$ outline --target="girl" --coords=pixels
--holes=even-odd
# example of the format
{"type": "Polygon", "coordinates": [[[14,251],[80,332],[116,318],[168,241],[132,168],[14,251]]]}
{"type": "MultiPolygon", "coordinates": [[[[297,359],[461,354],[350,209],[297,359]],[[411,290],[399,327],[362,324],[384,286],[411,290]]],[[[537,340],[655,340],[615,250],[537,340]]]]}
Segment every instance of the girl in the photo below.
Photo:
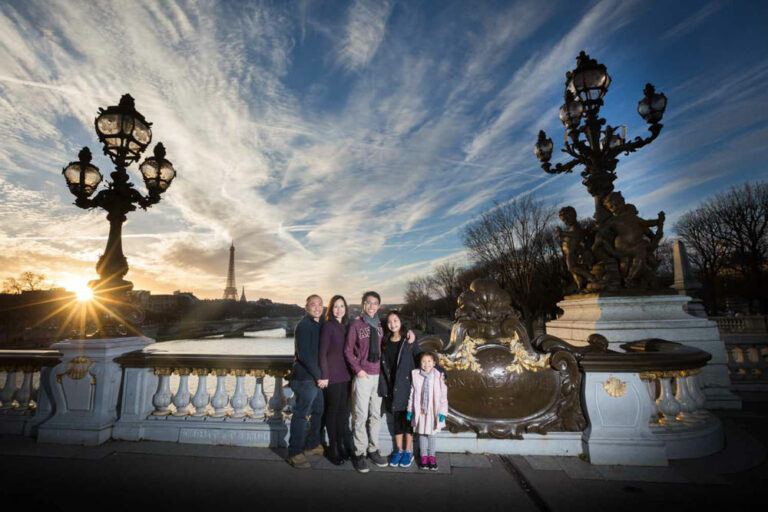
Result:
{"type": "Polygon", "coordinates": [[[335,465],[341,465],[348,456],[344,444],[345,426],[348,420],[348,389],[351,376],[343,354],[348,320],[347,304],[343,296],[335,295],[329,302],[325,315],[326,319],[321,328],[319,348],[319,364],[321,372],[321,379],[317,385],[325,390],[325,421],[329,439],[328,459],[335,465]]]}
{"type": "Polygon", "coordinates": [[[411,372],[416,368],[415,356],[421,353],[418,343],[408,342],[406,334],[407,330],[398,311],[392,311],[387,315],[386,323],[388,331],[383,340],[381,371],[379,379],[379,395],[385,399],[386,406],[393,417],[393,421],[396,449],[392,454],[389,460],[389,466],[409,467],[413,459],[413,430],[407,418],[407,408],[411,385],[411,372]],[[403,442],[405,437],[405,447],[403,442]]]}
{"type": "Polygon", "coordinates": [[[412,370],[412,385],[407,408],[407,419],[412,422],[413,430],[419,434],[420,456],[420,465],[422,469],[437,470],[436,451],[436,439],[434,435],[445,426],[445,418],[448,411],[447,388],[444,375],[435,368],[438,362],[437,355],[433,352],[423,352],[420,357],[420,369],[412,370]]]}

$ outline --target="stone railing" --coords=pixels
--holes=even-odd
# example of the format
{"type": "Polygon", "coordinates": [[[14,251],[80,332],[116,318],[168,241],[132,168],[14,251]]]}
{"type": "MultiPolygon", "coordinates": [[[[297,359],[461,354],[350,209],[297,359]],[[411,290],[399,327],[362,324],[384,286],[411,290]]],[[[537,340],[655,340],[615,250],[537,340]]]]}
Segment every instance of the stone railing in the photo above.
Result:
{"type": "Polygon", "coordinates": [[[719,451],[723,445],[722,426],[716,417],[703,408],[705,399],[698,382],[698,375],[711,356],[707,353],[695,348],[661,340],[647,340],[620,345],[623,352],[609,351],[594,351],[583,353],[578,364],[585,374],[584,391],[584,405],[590,421],[584,435],[586,449],[593,464],[607,464],[666,465],[668,459],[700,457],[719,451]]]}
{"type": "Polygon", "coordinates": [[[0,432],[13,434],[32,435],[36,425],[46,420],[52,412],[50,402],[40,390],[52,368],[60,362],[62,354],[55,350],[0,350],[0,374],[2,378],[2,388],[0,388],[0,432]]]}
{"type": "Polygon", "coordinates": [[[212,444],[233,444],[251,446],[283,446],[287,432],[284,420],[287,412],[289,388],[284,388],[284,379],[289,373],[293,358],[286,355],[264,356],[252,355],[182,354],[136,351],[120,357],[114,361],[123,367],[123,388],[120,414],[112,433],[114,439],[137,440],[141,439],[212,444]]]}
{"type": "Polygon", "coordinates": [[[736,337],[730,337],[724,336],[728,369],[732,385],[734,389],[745,391],[768,391],[768,335],[760,336],[751,336],[743,335],[736,337]]]}
{"type": "Polygon", "coordinates": [[[722,334],[735,333],[743,333],[768,334],[768,317],[764,316],[756,316],[729,316],[709,317],[710,320],[716,321],[718,328],[722,334]]]}

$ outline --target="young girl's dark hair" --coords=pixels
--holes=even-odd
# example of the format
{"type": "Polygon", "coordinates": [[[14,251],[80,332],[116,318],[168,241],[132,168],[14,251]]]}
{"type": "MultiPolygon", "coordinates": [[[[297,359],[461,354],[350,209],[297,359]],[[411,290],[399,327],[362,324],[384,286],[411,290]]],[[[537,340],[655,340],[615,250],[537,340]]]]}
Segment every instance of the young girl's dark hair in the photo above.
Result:
{"type": "Polygon", "coordinates": [[[349,320],[349,309],[346,301],[344,297],[340,295],[334,295],[331,299],[326,309],[325,317],[325,321],[336,321],[333,312],[333,306],[339,299],[343,301],[345,308],[345,312],[342,318],[341,322],[343,325],[347,325],[349,320]]]}
{"type": "Polygon", "coordinates": [[[422,352],[419,356],[419,364],[425,356],[427,356],[431,357],[435,366],[439,365],[439,359],[436,353],[432,351],[424,351],[426,352],[422,352]]]}
{"type": "Polygon", "coordinates": [[[405,338],[408,330],[406,326],[400,311],[396,310],[392,310],[387,314],[386,319],[386,323],[385,327],[391,336],[395,332],[389,331],[388,322],[389,316],[393,315],[397,316],[400,322],[400,328],[398,332],[401,338],[405,338]]]}

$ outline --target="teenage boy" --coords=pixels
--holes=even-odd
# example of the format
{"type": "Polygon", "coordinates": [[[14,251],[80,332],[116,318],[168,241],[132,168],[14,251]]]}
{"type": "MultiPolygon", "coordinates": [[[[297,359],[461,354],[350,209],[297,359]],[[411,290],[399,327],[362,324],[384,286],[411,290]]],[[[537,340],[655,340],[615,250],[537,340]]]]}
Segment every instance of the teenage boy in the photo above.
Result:
{"type": "Polygon", "coordinates": [[[305,306],[306,314],[297,325],[295,332],[295,356],[290,385],[295,395],[295,404],[291,421],[288,454],[287,461],[296,468],[307,469],[311,467],[305,455],[323,455],[323,447],[321,443],[322,419],[324,408],[323,394],[318,382],[321,378],[318,356],[320,333],[320,318],[323,312],[322,297],[313,294],[307,298],[305,306]],[[309,431],[307,434],[307,422],[309,418],[309,431]]]}
{"type": "MultiPolygon", "coordinates": [[[[386,467],[389,463],[380,455],[378,445],[382,398],[378,394],[378,386],[381,361],[381,342],[384,332],[377,314],[381,300],[380,295],[374,291],[366,291],[362,298],[362,315],[350,322],[344,350],[345,359],[355,375],[353,390],[354,407],[353,412],[353,433],[355,453],[352,460],[354,468],[361,473],[367,473],[369,469],[365,460],[365,454],[379,467],[386,467]]],[[[412,344],[416,337],[410,329],[407,334],[407,342],[412,344]]]]}

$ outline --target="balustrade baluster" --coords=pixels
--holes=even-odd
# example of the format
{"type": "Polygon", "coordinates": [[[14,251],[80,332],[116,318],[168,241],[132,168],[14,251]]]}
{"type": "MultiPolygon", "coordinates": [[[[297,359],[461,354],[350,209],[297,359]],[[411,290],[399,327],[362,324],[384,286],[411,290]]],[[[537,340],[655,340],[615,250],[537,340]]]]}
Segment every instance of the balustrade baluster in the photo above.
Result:
{"type": "Polygon", "coordinates": [[[155,409],[152,413],[153,416],[166,416],[172,413],[169,408],[171,402],[172,396],[170,388],[170,376],[173,371],[169,368],[155,368],[154,373],[159,377],[158,382],[158,387],[152,401],[155,409]]]}
{"type": "Polygon", "coordinates": [[[694,411],[694,415],[701,416],[707,413],[703,410],[706,398],[701,389],[699,384],[698,375],[701,370],[697,369],[687,372],[686,383],[690,395],[694,403],[695,408],[694,411]]]}
{"type": "Polygon", "coordinates": [[[17,391],[15,395],[15,399],[18,404],[18,410],[26,410],[31,407],[32,385],[32,379],[34,375],[34,369],[28,368],[24,368],[23,371],[22,385],[17,391]]]}
{"type": "Polygon", "coordinates": [[[675,397],[680,407],[680,412],[675,418],[681,421],[691,421],[694,419],[692,414],[696,409],[696,405],[689,391],[686,381],[686,372],[682,371],[675,377],[676,381],[676,392],[675,397]]]}
{"type": "Polygon", "coordinates": [[[676,417],[680,412],[680,404],[676,401],[672,392],[672,380],[674,377],[673,372],[663,372],[661,379],[661,393],[659,397],[656,401],[657,406],[663,417],[658,421],[665,425],[674,425],[678,423],[676,417]]]}
{"type": "Polygon", "coordinates": [[[284,392],[282,380],[283,382],[282,374],[274,375],[274,391],[269,403],[270,416],[273,418],[282,418],[282,413],[287,405],[287,401],[284,392]]]}
{"type": "Polygon", "coordinates": [[[207,406],[210,400],[210,396],[207,391],[207,377],[210,370],[199,368],[194,370],[194,372],[198,378],[198,382],[196,392],[192,400],[192,404],[195,408],[194,417],[202,417],[207,415],[207,406]]]}
{"type": "Polygon", "coordinates": [[[218,418],[226,416],[227,412],[227,406],[229,402],[229,397],[226,391],[226,377],[230,371],[226,369],[214,369],[213,372],[217,379],[216,389],[211,401],[211,405],[214,407],[214,412],[212,416],[218,418]]]}
{"type": "Polygon", "coordinates": [[[17,390],[17,371],[10,369],[8,369],[6,373],[6,381],[0,393],[0,402],[2,402],[0,409],[9,409],[14,408],[17,404],[12,400],[17,390]]]}
{"type": "Polygon", "coordinates": [[[255,377],[256,383],[255,381],[254,393],[249,403],[252,410],[252,417],[261,419],[265,417],[266,402],[263,387],[264,371],[255,370],[250,373],[255,377]]]}
{"type": "Polygon", "coordinates": [[[234,410],[231,417],[238,418],[243,418],[246,414],[245,408],[248,403],[248,399],[245,390],[244,381],[247,371],[243,369],[235,369],[234,373],[236,381],[235,389],[231,401],[231,405],[234,410]]]}
{"type": "Polygon", "coordinates": [[[172,400],[173,403],[176,408],[176,412],[173,413],[174,416],[185,416],[189,415],[188,407],[190,403],[190,394],[188,384],[188,379],[192,369],[186,368],[179,368],[174,371],[180,376],[178,389],[172,400]]]}

